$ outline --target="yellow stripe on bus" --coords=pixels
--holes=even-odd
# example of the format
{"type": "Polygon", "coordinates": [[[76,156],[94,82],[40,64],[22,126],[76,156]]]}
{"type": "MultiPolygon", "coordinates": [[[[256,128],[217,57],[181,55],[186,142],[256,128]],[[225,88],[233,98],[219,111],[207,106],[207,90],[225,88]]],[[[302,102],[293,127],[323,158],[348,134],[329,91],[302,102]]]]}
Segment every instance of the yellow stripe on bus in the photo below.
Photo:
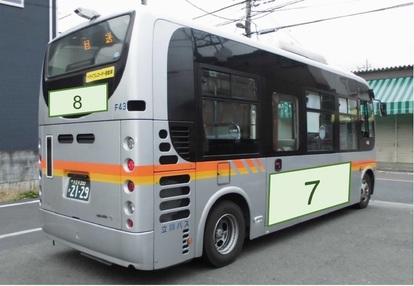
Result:
{"type": "MultiPolygon", "coordinates": [[[[135,184],[144,185],[158,184],[161,177],[183,174],[191,174],[191,180],[197,179],[198,180],[217,178],[218,174],[218,167],[219,163],[226,163],[230,166],[228,171],[230,176],[256,174],[260,172],[263,173],[266,171],[260,158],[242,159],[227,161],[216,161],[193,163],[186,163],[171,165],[158,165],[136,166],[134,170],[130,172],[126,170],[122,165],[110,164],[63,161],[57,160],[53,162],[53,176],[62,177],[66,177],[70,173],[87,173],[92,181],[117,184],[122,184],[128,180],[133,180],[135,184]]],[[[351,167],[352,171],[362,171],[366,169],[372,169],[377,167],[376,159],[353,161],[351,167]]],[[[39,166],[45,174],[46,172],[46,161],[42,160],[39,166]]]]}

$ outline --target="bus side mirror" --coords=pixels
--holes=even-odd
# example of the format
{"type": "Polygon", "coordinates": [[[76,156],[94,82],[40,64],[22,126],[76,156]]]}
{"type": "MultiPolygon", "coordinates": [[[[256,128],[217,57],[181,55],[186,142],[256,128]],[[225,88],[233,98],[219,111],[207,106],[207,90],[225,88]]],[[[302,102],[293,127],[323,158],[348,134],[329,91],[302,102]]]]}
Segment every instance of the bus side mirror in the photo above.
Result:
{"type": "Polygon", "coordinates": [[[385,117],[387,116],[386,103],[379,102],[381,103],[379,104],[380,110],[380,115],[381,117],[385,117]]]}

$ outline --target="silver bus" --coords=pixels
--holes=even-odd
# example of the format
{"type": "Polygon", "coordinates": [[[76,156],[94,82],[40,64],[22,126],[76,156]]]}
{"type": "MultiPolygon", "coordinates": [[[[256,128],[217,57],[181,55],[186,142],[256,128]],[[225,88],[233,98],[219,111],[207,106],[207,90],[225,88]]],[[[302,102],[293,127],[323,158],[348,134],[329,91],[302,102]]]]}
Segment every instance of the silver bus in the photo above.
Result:
{"type": "Polygon", "coordinates": [[[138,5],[129,11],[109,17],[92,17],[90,21],[64,33],[49,43],[44,62],[39,102],[40,210],[42,229],[50,239],[59,241],[93,258],[106,262],[143,270],[160,269],[202,256],[215,267],[227,266],[236,259],[246,239],[253,239],[348,206],[367,207],[375,185],[375,130],[373,106],[374,96],[366,81],[356,76],[305,56],[225,32],[160,15],[145,6],[138,5]]]}

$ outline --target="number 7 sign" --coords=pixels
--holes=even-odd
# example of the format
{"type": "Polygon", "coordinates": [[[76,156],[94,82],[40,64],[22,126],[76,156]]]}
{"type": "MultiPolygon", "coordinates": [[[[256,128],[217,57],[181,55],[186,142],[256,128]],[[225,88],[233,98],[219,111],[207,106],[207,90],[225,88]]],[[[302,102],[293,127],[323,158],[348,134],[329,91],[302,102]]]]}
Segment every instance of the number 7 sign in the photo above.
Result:
{"type": "Polygon", "coordinates": [[[267,222],[268,226],[276,224],[344,204],[349,202],[350,188],[351,162],[347,162],[333,165],[321,166],[305,169],[296,170],[279,173],[271,174],[269,179],[268,202],[268,215],[267,222]]]}

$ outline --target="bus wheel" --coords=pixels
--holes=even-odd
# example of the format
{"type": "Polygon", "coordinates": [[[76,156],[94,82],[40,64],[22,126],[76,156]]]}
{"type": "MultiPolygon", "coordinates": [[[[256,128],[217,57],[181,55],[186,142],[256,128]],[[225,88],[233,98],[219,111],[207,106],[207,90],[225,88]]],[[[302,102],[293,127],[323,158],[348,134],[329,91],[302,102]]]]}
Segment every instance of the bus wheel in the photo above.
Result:
{"type": "Polygon", "coordinates": [[[245,235],[245,223],[243,214],[240,208],[234,203],[230,201],[222,201],[212,210],[207,219],[204,236],[204,256],[206,260],[216,267],[221,267],[230,264],[237,258],[243,246],[245,235]]]}
{"type": "Polygon", "coordinates": [[[368,206],[372,191],[372,186],[370,178],[368,175],[364,175],[363,180],[362,178],[361,189],[360,202],[357,204],[356,205],[357,208],[362,209],[367,207],[368,206]]]}

